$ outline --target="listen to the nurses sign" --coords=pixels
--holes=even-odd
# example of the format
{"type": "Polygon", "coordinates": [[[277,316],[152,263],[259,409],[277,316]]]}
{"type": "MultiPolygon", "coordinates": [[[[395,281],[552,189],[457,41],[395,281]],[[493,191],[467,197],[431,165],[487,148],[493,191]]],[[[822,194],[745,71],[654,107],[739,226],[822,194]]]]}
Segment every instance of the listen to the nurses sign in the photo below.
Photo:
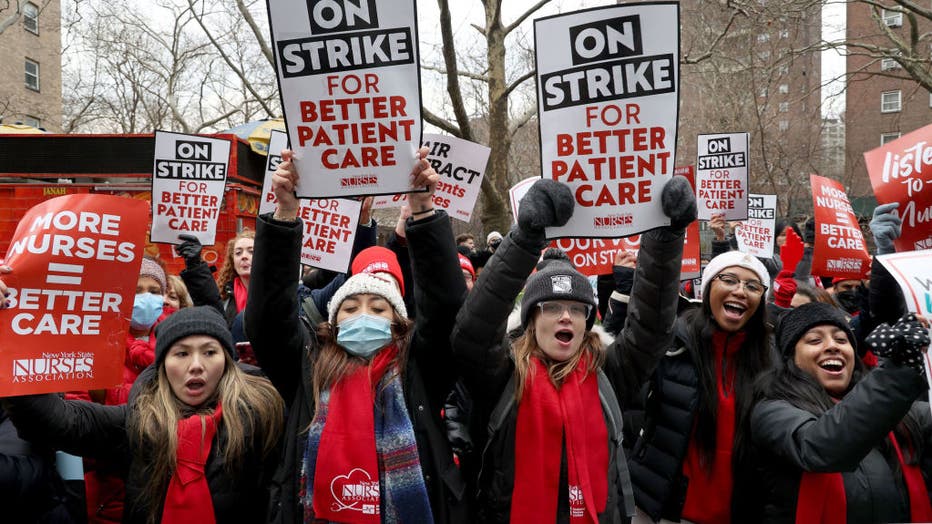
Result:
{"type": "Polygon", "coordinates": [[[669,223],[660,206],[660,191],[673,175],[678,113],[679,55],[679,10],[677,2],[656,2],[589,9],[535,20],[535,42],[542,175],[568,185],[576,198],[576,211],[564,227],[548,228],[547,237],[609,237],[626,236],[669,223]]]}
{"type": "Polygon", "coordinates": [[[410,192],[409,175],[421,137],[420,86],[416,13],[413,0],[269,0],[268,5],[283,110],[294,153],[294,163],[301,177],[295,192],[300,197],[331,197],[410,192]]]}
{"type": "Polygon", "coordinates": [[[97,389],[114,386],[122,380],[126,336],[145,239],[148,212],[146,201],[105,195],[71,195],[45,201],[29,210],[19,222],[3,262],[14,270],[3,277],[11,292],[9,307],[0,311],[0,396],[97,389]]]}

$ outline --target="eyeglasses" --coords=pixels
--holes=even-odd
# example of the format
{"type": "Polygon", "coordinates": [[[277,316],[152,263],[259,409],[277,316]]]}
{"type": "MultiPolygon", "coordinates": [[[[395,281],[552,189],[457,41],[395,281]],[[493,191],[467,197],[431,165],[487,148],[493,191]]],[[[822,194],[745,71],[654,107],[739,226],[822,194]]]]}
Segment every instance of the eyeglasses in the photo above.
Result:
{"type": "Polygon", "coordinates": [[[550,319],[558,319],[562,317],[566,311],[569,311],[570,317],[576,320],[586,320],[591,312],[592,306],[584,303],[574,302],[567,304],[558,302],[544,301],[537,304],[541,311],[543,317],[550,319]]]}
{"type": "Polygon", "coordinates": [[[713,277],[721,282],[721,284],[726,290],[731,291],[737,288],[742,283],[744,288],[748,293],[755,295],[762,295],[767,290],[767,286],[756,280],[750,280],[742,281],[733,275],[725,273],[721,273],[713,277]]]}

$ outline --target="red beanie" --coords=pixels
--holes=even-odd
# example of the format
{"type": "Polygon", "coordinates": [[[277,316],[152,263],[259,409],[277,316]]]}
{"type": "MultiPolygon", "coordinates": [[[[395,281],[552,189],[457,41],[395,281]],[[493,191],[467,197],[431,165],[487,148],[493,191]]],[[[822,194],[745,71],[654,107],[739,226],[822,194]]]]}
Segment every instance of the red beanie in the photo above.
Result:
{"type": "Polygon", "coordinates": [[[351,267],[351,274],[356,274],[365,273],[369,274],[380,273],[387,273],[394,277],[398,283],[402,296],[405,292],[403,275],[400,265],[394,252],[384,247],[378,246],[374,246],[362,250],[353,260],[351,267]]]}
{"type": "Polygon", "coordinates": [[[458,254],[459,262],[461,269],[465,270],[465,271],[469,272],[473,280],[475,280],[476,274],[474,268],[470,260],[465,256],[461,254],[458,254]]]}
{"type": "Polygon", "coordinates": [[[834,286],[841,282],[851,280],[859,280],[858,278],[852,277],[834,277],[832,280],[832,286],[834,286]]]}

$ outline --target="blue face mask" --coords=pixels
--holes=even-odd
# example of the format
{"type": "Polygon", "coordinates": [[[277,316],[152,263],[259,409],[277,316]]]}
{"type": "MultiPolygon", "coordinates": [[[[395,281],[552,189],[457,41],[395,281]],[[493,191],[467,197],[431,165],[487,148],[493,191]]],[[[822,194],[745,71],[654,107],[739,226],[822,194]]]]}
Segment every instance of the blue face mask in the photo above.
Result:
{"type": "Polygon", "coordinates": [[[153,326],[163,311],[164,299],[162,295],[157,295],[150,293],[140,293],[135,295],[132,317],[130,324],[131,328],[137,330],[147,330],[153,326]]]}
{"type": "Polygon", "coordinates": [[[367,358],[374,354],[380,349],[390,343],[392,339],[391,322],[384,317],[361,314],[345,320],[338,324],[338,330],[337,343],[352,355],[367,358]]]}

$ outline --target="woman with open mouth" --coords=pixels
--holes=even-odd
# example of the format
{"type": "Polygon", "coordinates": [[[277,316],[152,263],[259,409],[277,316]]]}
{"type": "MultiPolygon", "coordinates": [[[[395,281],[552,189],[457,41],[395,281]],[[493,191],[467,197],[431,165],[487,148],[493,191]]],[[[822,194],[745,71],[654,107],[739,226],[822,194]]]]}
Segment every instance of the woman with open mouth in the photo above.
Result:
{"type": "Polygon", "coordinates": [[[132,387],[127,405],[108,406],[82,401],[64,400],[53,394],[4,398],[4,406],[24,439],[75,455],[113,460],[127,476],[123,523],[181,522],[230,523],[263,521],[268,503],[267,490],[282,429],[284,410],[282,399],[267,379],[246,374],[232,359],[233,340],[224,318],[210,305],[180,309],[156,327],[155,363],[142,372],[132,387]]]}
{"type": "Polygon", "coordinates": [[[526,522],[622,522],[635,511],[621,436],[622,422],[620,406],[635,398],[656,362],[672,341],[685,228],[696,216],[695,198],[687,180],[676,176],[662,189],[661,204],[672,224],[642,234],[635,281],[629,302],[628,323],[607,349],[592,329],[596,304],[590,282],[567,261],[554,260],[528,278],[546,245],[545,227],[564,225],[572,215],[575,199],[567,186],[548,179],[537,181],[520,202],[517,223],[491,256],[459,313],[451,338],[460,373],[473,398],[475,449],[483,449],[476,496],[477,522],[489,523],[526,522]],[[520,314],[523,334],[512,343],[505,334],[506,321],[523,286],[520,314]]]}
{"type": "Polygon", "coordinates": [[[867,338],[867,343],[883,360],[868,374],[856,353],[856,339],[840,309],[823,303],[809,303],[788,312],[776,335],[785,365],[763,376],[759,384],[761,401],[754,406],[750,422],[753,441],[759,449],[758,490],[762,492],[760,522],[835,523],[932,522],[932,507],[919,464],[927,455],[927,441],[932,427],[928,403],[915,401],[927,389],[921,357],[929,342],[927,330],[910,314],[891,327],[884,323],[867,338]]]}
{"type": "Polygon", "coordinates": [[[752,522],[746,513],[753,510],[749,493],[754,489],[746,427],[753,396],[753,384],[756,377],[771,366],[771,350],[766,326],[765,297],[770,274],[758,258],[733,250],[713,258],[703,271],[701,283],[702,304],[679,317],[674,327],[675,341],[655,368],[644,402],[644,422],[630,459],[630,468],[638,512],[634,523],[677,521],[708,523],[752,522]]]}

